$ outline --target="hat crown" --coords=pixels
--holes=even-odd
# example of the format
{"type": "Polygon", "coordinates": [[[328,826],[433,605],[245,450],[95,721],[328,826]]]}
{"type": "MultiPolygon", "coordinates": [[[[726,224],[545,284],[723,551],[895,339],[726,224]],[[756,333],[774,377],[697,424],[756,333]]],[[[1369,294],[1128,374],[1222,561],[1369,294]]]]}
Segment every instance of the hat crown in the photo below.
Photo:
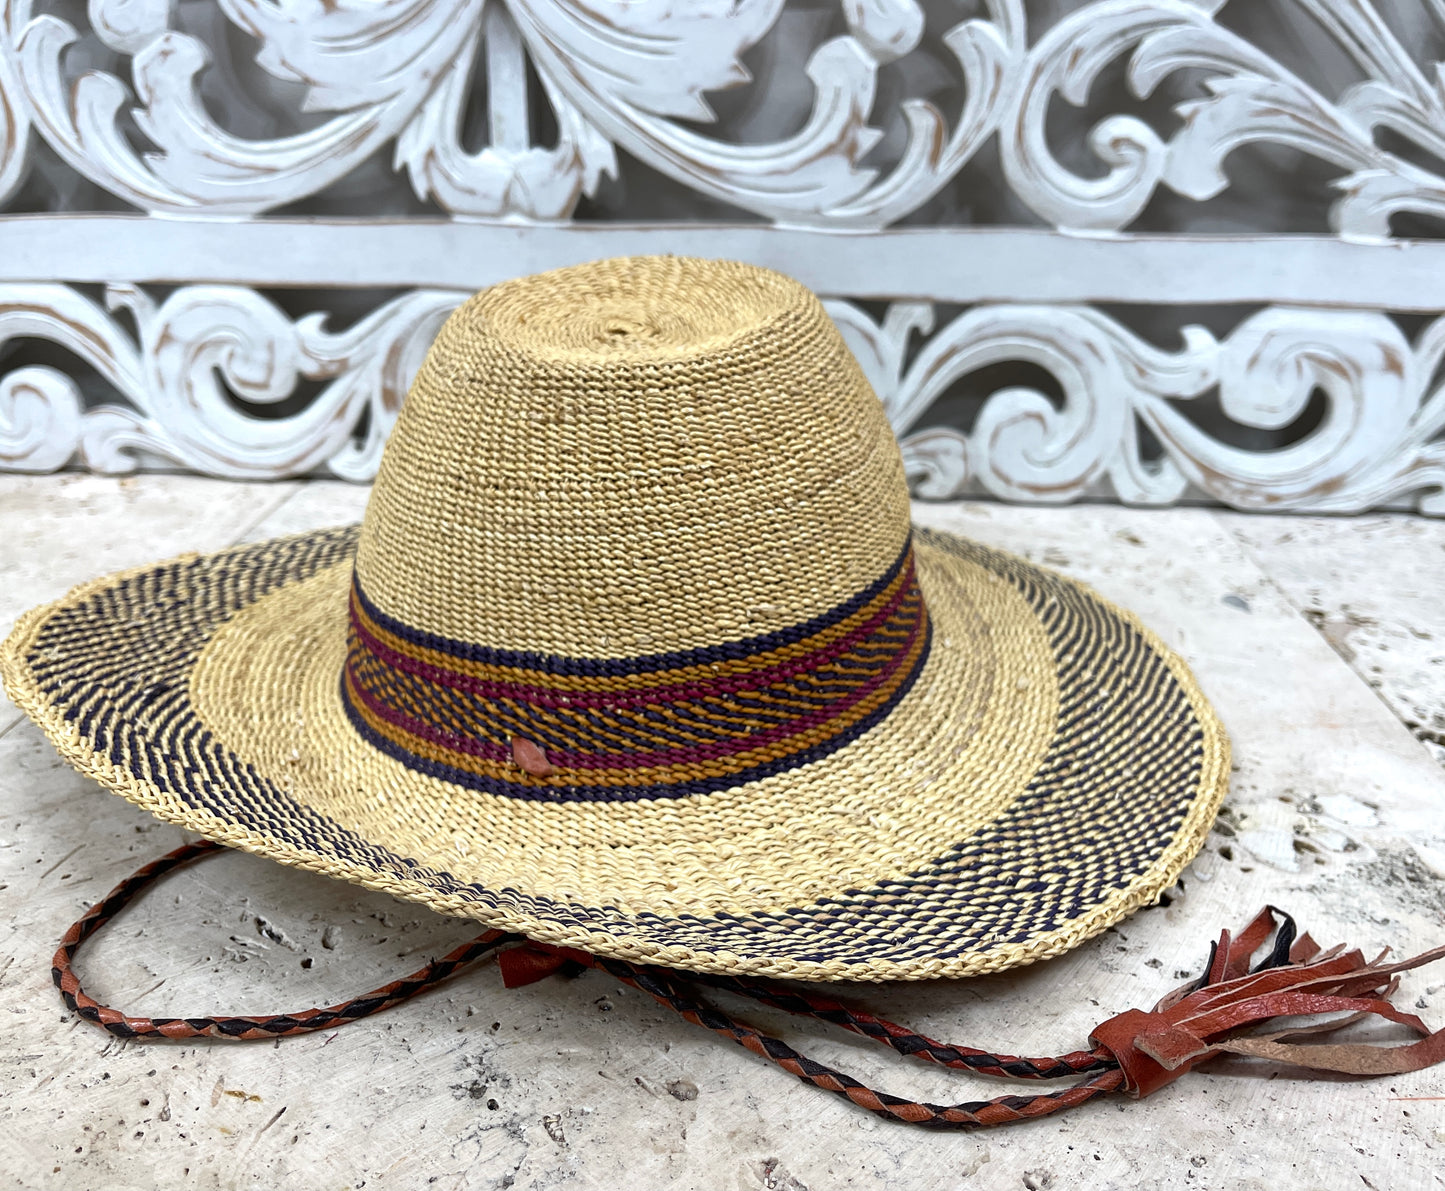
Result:
{"type": "Polygon", "coordinates": [[[444,325],[420,370],[384,454],[363,526],[356,564],[358,585],[379,612],[424,634],[489,648],[571,658],[612,658],[690,650],[765,634],[809,621],[868,589],[896,562],[909,536],[909,514],[902,460],[881,406],[818,299],[802,285],[772,271],[736,263],[653,256],[603,261],[503,283],[466,301],[444,325]]]}

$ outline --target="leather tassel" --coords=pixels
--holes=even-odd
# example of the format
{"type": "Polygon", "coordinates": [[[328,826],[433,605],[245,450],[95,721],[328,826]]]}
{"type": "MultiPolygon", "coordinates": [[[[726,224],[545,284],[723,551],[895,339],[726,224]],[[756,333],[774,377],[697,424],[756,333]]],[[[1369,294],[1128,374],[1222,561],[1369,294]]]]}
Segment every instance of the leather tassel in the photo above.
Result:
{"type": "Polygon", "coordinates": [[[505,989],[514,989],[536,982],[554,974],[574,975],[595,964],[595,958],[590,953],[528,941],[497,954],[497,963],[505,989]]]}
{"type": "Polygon", "coordinates": [[[1274,907],[1266,907],[1236,938],[1226,931],[1215,945],[1204,976],[1164,997],[1151,1012],[1129,1010],[1095,1028],[1091,1039],[1112,1053],[1125,1077],[1125,1091],[1136,1097],[1147,1095],[1221,1052],[1255,1056],[1314,1070],[1360,1075],[1401,1074],[1445,1061],[1445,1029],[1432,1033],[1417,1016],[1400,1011],[1388,1001],[1398,987],[1398,974],[1445,957],[1445,946],[1396,963],[1384,963],[1387,952],[1368,962],[1358,949],[1347,950],[1341,945],[1323,951],[1307,934],[1297,938],[1293,918],[1274,907]],[[1296,1040],[1328,1033],[1373,1015],[1405,1026],[1423,1037],[1415,1044],[1385,1047],[1365,1043],[1300,1045],[1296,1040]],[[1244,1036],[1240,1033],[1280,1017],[1343,1013],[1343,1018],[1317,1025],[1244,1036]],[[1251,957],[1268,936],[1277,916],[1279,923],[1271,953],[1252,970],[1248,966],[1251,957]]]}

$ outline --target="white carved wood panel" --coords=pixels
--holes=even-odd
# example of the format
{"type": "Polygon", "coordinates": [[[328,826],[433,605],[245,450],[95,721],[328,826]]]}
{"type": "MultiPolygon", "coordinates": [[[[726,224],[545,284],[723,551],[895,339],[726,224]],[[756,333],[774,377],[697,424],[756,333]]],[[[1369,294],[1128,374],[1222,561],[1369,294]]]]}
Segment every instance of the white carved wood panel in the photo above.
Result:
{"type": "Polygon", "coordinates": [[[415,367],[444,316],[469,291],[502,277],[618,251],[686,251],[759,260],[819,288],[889,409],[921,497],[987,492],[1012,501],[1064,502],[1089,494],[1149,505],[1203,497],[1243,508],[1351,511],[1392,503],[1445,515],[1445,241],[1445,0],[687,0],[0,0],[0,470],[181,468],[230,477],[369,476],[415,367]]]}

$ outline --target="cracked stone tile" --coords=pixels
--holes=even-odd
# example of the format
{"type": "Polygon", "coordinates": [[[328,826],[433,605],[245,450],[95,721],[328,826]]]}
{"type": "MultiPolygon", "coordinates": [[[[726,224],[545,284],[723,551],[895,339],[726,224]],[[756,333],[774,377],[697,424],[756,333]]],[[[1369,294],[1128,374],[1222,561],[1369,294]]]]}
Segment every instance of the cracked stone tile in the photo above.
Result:
{"type": "Polygon", "coordinates": [[[266,517],[251,527],[244,540],[258,541],[321,528],[358,523],[363,517],[371,486],[335,480],[315,480],[307,482],[266,517]]]}
{"type": "Polygon", "coordinates": [[[1291,517],[1219,512],[1215,514],[1331,646],[1379,695],[1407,727],[1445,766],[1445,552],[1445,521],[1398,513],[1345,518],[1291,517]]]}

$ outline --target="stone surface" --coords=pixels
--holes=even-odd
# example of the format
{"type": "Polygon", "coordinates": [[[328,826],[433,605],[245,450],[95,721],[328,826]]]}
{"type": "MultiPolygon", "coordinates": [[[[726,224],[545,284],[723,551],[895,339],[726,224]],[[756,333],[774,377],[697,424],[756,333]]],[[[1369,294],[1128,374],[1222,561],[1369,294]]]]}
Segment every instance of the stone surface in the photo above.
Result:
{"type": "MultiPolygon", "coordinates": [[[[0,475],[0,635],[8,632],[16,617],[26,609],[62,596],[72,586],[97,576],[189,551],[215,550],[232,543],[294,496],[301,486],[295,483],[229,484],[186,475],[111,478],[74,473],[53,476],[0,475]]],[[[0,695],[0,733],[13,724],[19,713],[0,695]]]]}
{"type": "Polygon", "coordinates": [[[313,480],[298,486],[294,493],[262,520],[256,522],[240,539],[246,541],[254,541],[316,529],[359,522],[364,514],[371,486],[332,480],[313,480]]]}
{"type": "MultiPolygon", "coordinates": [[[[66,925],[125,874],[183,837],[69,771],[27,721],[0,735],[0,981],[8,1021],[0,1048],[0,1178],[24,1188],[274,1187],[654,1187],[794,1190],[857,1187],[1037,1188],[1438,1186],[1445,1150],[1445,1098],[1440,1071],[1378,1081],[1319,1080],[1249,1061],[1218,1062],[1143,1102],[1098,1103],[1059,1118],[982,1134],[926,1133],[878,1121],[684,1022],[597,972],[508,992],[485,965],[399,1008],[339,1031],[260,1043],[122,1043],[65,1013],[48,978],[49,956],[66,925]]],[[[1244,545],[1236,523],[1208,510],[1027,509],[971,504],[919,507],[919,517],[1063,569],[1136,611],[1190,660],[1234,737],[1237,775],[1222,824],[1171,897],[1055,962],[982,980],[849,990],[860,1003],[958,1043],[1041,1054],[1082,1045],[1091,1025],[1125,1008],[1148,1005],[1201,965],[1210,939],[1268,901],[1285,906],[1322,940],[1419,949],[1445,937],[1445,870],[1437,871],[1445,772],[1315,628],[1267,537],[1244,545]]],[[[172,877],[96,939],[80,968],[95,996],[146,1013],[273,1011],[332,1003],[420,966],[473,933],[464,923],[250,857],[230,853],[172,877]]],[[[3,615],[100,571],[175,552],[352,519],[365,493],[352,489],[254,487],[165,477],[87,481],[88,506],[67,477],[0,484],[0,566],[12,581],[3,615]]],[[[897,1093],[948,1103],[1026,1089],[907,1064],[858,1040],[828,1036],[749,1011],[807,1051],[897,1093]]],[[[1340,588],[1298,563],[1319,587],[1318,608],[1385,606],[1389,559],[1360,534],[1349,547],[1367,581],[1340,588]]],[[[1398,999],[1438,1024],[1445,1006],[1445,970],[1408,973],[1398,999]]]]}
{"type": "Polygon", "coordinates": [[[1445,521],[1399,514],[1344,518],[1298,518],[1219,513],[1219,519],[1276,581],[1288,598],[1426,746],[1441,764],[1445,764],[1445,597],[1445,521]]]}

